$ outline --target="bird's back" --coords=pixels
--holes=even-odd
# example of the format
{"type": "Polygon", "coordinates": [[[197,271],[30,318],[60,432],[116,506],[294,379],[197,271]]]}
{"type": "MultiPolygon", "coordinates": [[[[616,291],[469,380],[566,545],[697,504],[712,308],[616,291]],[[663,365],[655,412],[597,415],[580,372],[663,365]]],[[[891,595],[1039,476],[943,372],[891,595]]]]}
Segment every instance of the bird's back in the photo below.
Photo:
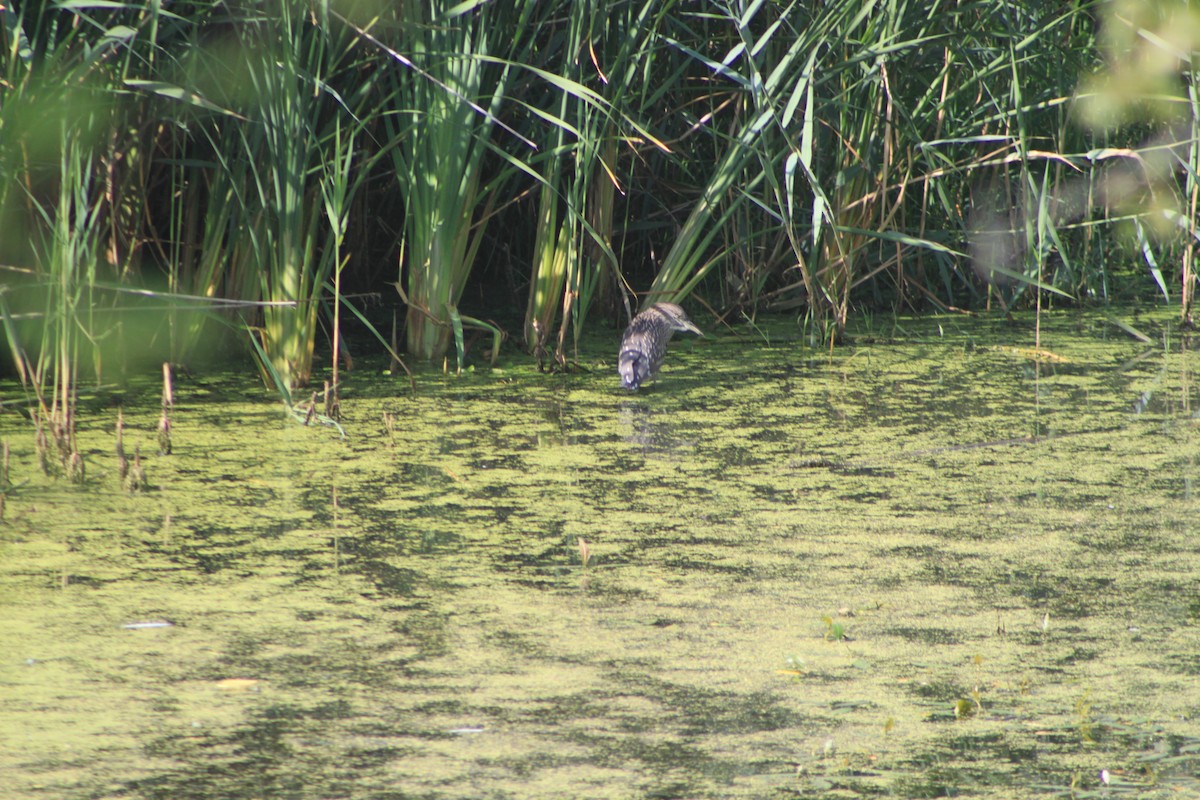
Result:
{"type": "Polygon", "coordinates": [[[619,355],[618,370],[625,388],[636,391],[643,382],[656,376],[666,353],[668,343],[676,330],[698,331],[678,305],[666,303],[658,303],[636,315],[625,330],[619,355]]]}

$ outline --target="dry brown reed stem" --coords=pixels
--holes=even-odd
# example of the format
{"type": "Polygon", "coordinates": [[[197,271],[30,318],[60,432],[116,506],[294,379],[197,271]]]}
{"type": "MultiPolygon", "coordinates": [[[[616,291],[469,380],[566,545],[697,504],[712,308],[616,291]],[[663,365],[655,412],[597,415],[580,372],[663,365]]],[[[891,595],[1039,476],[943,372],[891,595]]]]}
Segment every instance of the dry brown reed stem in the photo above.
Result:
{"type": "Polygon", "coordinates": [[[76,418],[74,412],[74,396],[71,404],[67,407],[68,419],[64,426],[67,450],[68,454],[65,462],[66,472],[69,480],[75,483],[83,483],[85,479],[85,465],[81,454],[78,450],[76,432],[76,418]]]}
{"type": "Polygon", "coordinates": [[[172,452],[171,427],[168,410],[173,407],[173,384],[170,366],[169,362],[163,362],[163,379],[162,412],[157,430],[160,455],[168,455],[172,452]]]}
{"type": "Polygon", "coordinates": [[[140,455],[140,446],[135,448],[134,460],[130,468],[127,476],[125,482],[126,489],[132,493],[137,493],[143,491],[147,488],[147,482],[140,455]]]}
{"type": "Polygon", "coordinates": [[[324,381],[324,412],[327,417],[334,420],[340,420],[340,399],[336,382],[324,381]]]}
{"type": "Polygon", "coordinates": [[[163,375],[163,388],[162,405],[164,410],[173,407],[173,384],[170,363],[164,362],[162,367],[163,375]]]}
{"type": "Polygon", "coordinates": [[[166,410],[164,407],[157,429],[159,450],[158,448],[159,455],[168,455],[172,453],[171,424],[166,410]]]}
{"type": "Polygon", "coordinates": [[[39,467],[45,475],[64,475],[73,482],[83,482],[85,475],[84,461],[77,444],[76,403],[76,393],[72,368],[65,367],[54,367],[60,374],[60,379],[63,383],[55,387],[52,404],[48,405],[36,380],[32,386],[37,396],[38,404],[32,415],[35,426],[35,448],[39,467]],[[53,468],[50,456],[51,438],[58,455],[58,468],[53,468]]]}
{"type": "Polygon", "coordinates": [[[127,477],[129,470],[129,461],[126,455],[123,445],[123,433],[124,429],[123,412],[119,410],[116,426],[116,440],[115,451],[117,458],[118,477],[124,483],[127,477]]]}
{"type": "Polygon", "coordinates": [[[48,453],[49,447],[44,427],[49,424],[55,446],[58,452],[60,470],[73,482],[83,482],[85,475],[84,462],[77,446],[76,431],[76,419],[73,409],[73,400],[63,404],[61,415],[51,411],[48,419],[38,419],[38,438],[39,460],[46,474],[50,475],[50,466],[48,453]]]}
{"type": "Polygon", "coordinates": [[[71,451],[68,434],[69,414],[64,408],[64,416],[68,419],[61,419],[57,417],[52,417],[50,421],[52,433],[61,464],[65,470],[71,454],[71,451]]]}
{"type": "Polygon", "coordinates": [[[3,519],[4,515],[8,487],[10,486],[9,474],[10,462],[10,454],[8,442],[7,441],[0,442],[0,519],[3,519]]]}
{"type": "Polygon", "coordinates": [[[35,444],[39,467],[45,475],[50,476],[49,457],[49,444],[41,414],[35,414],[35,421],[36,429],[35,444]]]}
{"type": "Polygon", "coordinates": [[[75,483],[83,483],[85,479],[85,464],[79,451],[75,451],[70,454],[67,464],[67,473],[69,480],[75,483]]]}
{"type": "Polygon", "coordinates": [[[389,445],[394,447],[395,443],[394,439],[395,431],[395,415],[390,412],[383,412],[383,420],[384,426],[389,438],[389,445]]]}
{"type": "Polygon", "coordinates": [[[545,342],[546,334],[539,320],[535,318],[530,322],[535,334],[534,338],[533,355],[536,360],[539,372],[546,372],[545,362],[548,352],[545,346],[545,342]]]}

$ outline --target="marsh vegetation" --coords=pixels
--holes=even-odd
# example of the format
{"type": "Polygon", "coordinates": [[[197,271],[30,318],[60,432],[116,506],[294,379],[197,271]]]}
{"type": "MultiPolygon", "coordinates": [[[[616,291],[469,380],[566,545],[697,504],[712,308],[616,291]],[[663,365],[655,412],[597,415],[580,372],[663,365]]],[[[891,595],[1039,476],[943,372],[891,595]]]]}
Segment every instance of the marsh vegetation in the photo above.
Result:
{"type": "Polygon", "coordinates": [[[114,381],[162,362],[197,363],[233,343],[256,361],[268,385],[291,404],[306,398],[316,350],[339,349],[341,327],[367,325],[371,351],[462,368],[469,357],[491,362],[503,346],[518,347],[552,368],[567,368],[588,325],[622,327],[639,305],[696,297],[720,322],[788,312],[822,341],[836,342],[854,313],[1076,305],[1159,297],[1191,321],[1200,150],[1190,94],[1197,24],[1190,8],[1169,3],[863,3],[448,3],[276,2],[262,4],[19,4],[0,11],[0,267],[5,277],[0,305],[8,358],[50,428],[69,430],[73,381],[114,381]]]}
{"type": "Polygon", "coordinates": [[[1196,68],[1200,25],[1190,4],[1161,2],[514,2],[8,3],[0,5],[0,781],[6,790],[32,797],[839,797],[1176,796],[1197,792],[1200,752],[1194,695],[1200,634],[1194,297],[1200,165],[1196,68]],[[634,312],[660,300],[683,303],[706,337],[674,343],[662,383],[632,397],[617,388],[616,339],[634,312]]]}

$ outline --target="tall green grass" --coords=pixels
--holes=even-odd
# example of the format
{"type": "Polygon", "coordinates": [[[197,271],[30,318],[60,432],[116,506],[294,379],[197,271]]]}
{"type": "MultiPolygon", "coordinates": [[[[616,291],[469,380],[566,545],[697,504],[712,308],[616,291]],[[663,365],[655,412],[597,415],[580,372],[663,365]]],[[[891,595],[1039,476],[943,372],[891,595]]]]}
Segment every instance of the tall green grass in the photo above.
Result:
{"type": "Polygon", "coordinates": [[[623,285],[622,267],[613,247],[617,192],[625,193],[628,172],[617,161],[632,158],[638,146],[670,151],[639,123],[642,80],[652,67],[654,36],[674,3],[647,2],[602,9],[600,4],[571,4],[557,48],[544,53],[526,86],[528,95],[543,100],[547,106],[536,109],[536,118],[543,120],[549,145],[538,159],[530,159],[530,169],[539,184],[532,266],[524,333],[526,345],[536,353],[553,351],[554,361],[565,367],[568,332],[576,346],[593,303],[602,292],[623,285]],[[558,63],[559,74],[549,71],[558,63]],[[536,85],[549,91],[534,92],[536,85]]]}
{"type": "Polygon", "coordinates": [[[457,310],[498,197],[499,185],[484,173],[484,165],[512,77],[513,67],[499,56],[522,49],[530,32],[527,23],[534,4],[523,3],[515,13],[505,14],[504,6],[482,3],[433,2],[428,8],[418,3],[403,3],[397,22],[400,30],[396,49],[384,50],[393,62],[384,64],[394,107],[383,114],[396,178],[404,194],[405,210],[402,275],[397,285],[408,308],[406,326],[408,352],[426,360],[442,360],[455,336],[454,319],[463,319],[457,310]]]}
{"type": "Polygon", "coordinates": [[[39,435],[39,455],[44,469],[51,470],[50,445],[56,446],[60,471],[81,481],[85,466],[75,441],[75,410],[81,367],[98,378],[115,371],[104,355],[115,355],[120,326],[114,315],[116,298],[109,285],[120,278],[124,214],[130,206],[114,195],[119,173],[138,169],[139,155],[126,153],[123,121],[108,90],[133,56],[121,46],[134,34],[131,26],[114,25],[88,47],[80,47],[96,29],[90,23],[70,27],[46,16],[27,17],[6,7],[0,15],[5,31],[5,79],[0,106],[0,262],[6,278],[0,290],[0,315],[13,364],[28,394],[39,435]]]}
{"type": "Polygon", "coordinates": [[[259,276],[259,293],[264,301],[261,325],[254,328],[272,369],[291,390],[309,384],[321,305],[326,283],[337,268],[345,236],[347,208],[369,169],[355,169],[354,150],[369,92],[354,83],[360,73],[358,40],[325,7],[283,1],[271,13],[249,14],[236,25],[240,74],[233,73],[228,89],[244,98],[246,124],[238,125],[232,147],[219,151],[226,170],[239,176],[235,186],[240,224],[230,232],[234,251],[248,255],[251,272],[259,276]]]}

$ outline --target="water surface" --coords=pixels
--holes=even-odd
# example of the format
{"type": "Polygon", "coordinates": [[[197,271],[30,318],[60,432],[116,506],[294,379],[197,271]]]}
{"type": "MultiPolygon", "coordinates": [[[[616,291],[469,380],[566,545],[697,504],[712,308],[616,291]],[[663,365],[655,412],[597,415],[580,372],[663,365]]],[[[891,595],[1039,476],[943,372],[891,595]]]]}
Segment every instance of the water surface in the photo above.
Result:
{"type": "Polygon", "coordinates": [[[154,456],[158,393],[152,382],[85,396],[80,433],[89,476],[82,488],[37,472],[30,424],[15,413],[0,413],[0,434],[12,447],[12,481],[0,535],[0,777],[11,796],[62,798],[1012,797],[1181,797],[1200,791],[1200,388],[1200,355],[1175,333],[1170,314],[1109,313],[1152,338],[1148,345],[1097,315],[1043,318],[1041,351],[1033,351],[1033,321],[954,317],[890,322],[832,351],[808,348],[787,321],[674,342],[660,381],[635,395],[619,390],[612,336],[590,339],[574,375],[540,375],[523,356],[460,376],[418,374],[417,391],[369,366],[350,374],[341,399],[345,434],[291,421],[252,375],[178,377],[172,455],[154,456]],[[117,406],[125,409],[127,450],[141,443],[151,490],[134,496],[121,489],[112,452],[117,406]]]}

